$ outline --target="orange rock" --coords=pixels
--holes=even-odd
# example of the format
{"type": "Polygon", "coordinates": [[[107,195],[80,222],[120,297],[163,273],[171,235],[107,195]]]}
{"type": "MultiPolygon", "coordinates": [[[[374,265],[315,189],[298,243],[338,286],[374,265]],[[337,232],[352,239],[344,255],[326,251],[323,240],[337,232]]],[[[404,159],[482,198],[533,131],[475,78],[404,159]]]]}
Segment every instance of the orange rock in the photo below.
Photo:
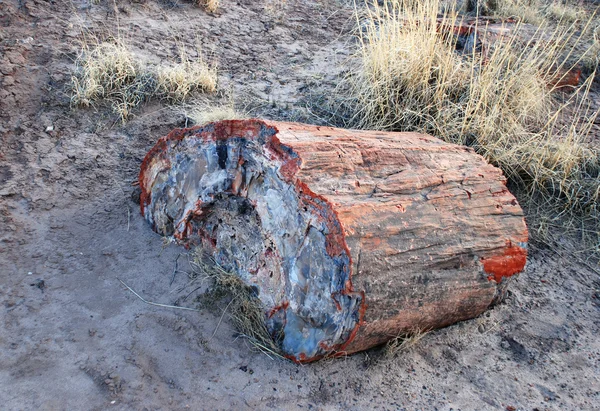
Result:
{"type": "Polygon", "coordinates": [[[554,91],[559,89],[569,91],[569,90],[574,91],[579,84],[582,72],[581,69],[576,68],[568,71],[564,70],[557,73],[548,83],[549,87],[551,87],[554,91]]]}

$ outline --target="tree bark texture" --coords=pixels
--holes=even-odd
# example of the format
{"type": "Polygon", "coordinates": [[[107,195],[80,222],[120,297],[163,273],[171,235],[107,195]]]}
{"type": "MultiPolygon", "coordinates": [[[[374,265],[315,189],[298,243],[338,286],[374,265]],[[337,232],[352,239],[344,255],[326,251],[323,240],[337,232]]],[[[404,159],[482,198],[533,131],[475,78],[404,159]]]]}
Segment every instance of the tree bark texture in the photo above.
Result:
{"type": "Polygon", "coordinates": [[[253,120],[223,121],[189,129],[179,129],[160,139],[143,161],[140,174],[141,212],[157,232],[188,245],[208,246],[218,263],[238,274],[248,285],[254,286],[265,307],[265,321],[273,336],[277,335],[283,352],[298,363],[363,350],[404,334],[446,326],[479,315],[502,297],[510,277],[524,269],[528,234],[521,208],[507,188],[503,173],[470,148],[454,145],[424,134],[347,130],[300,124],[253,120]]]}

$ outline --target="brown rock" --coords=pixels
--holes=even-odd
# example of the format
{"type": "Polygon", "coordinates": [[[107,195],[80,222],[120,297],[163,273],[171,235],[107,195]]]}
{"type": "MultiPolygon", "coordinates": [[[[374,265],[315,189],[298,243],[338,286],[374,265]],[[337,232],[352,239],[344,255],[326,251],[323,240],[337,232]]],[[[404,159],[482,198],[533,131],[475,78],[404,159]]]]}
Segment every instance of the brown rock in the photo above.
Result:
{"type": "Polygon", "coordinates": [[[16,65],[21,66],[25,64],[25,59],[22,54],[16,51],[10,51],[6,53],[6,57],[11,63],[16,65]]]}
{"type": "Polygon", "coordinates": [[[222,121],[190,129],[176,130],[160,140],[143,161],[140,177],[142,213],[158,233],[174,237],[184,244],[201,244],[212,249],[218,262],[256,288],[265,306],[265,322],[274,335],[282,335],[280,346],[290,358],[302,362],[363,350],[405,333],[441,327],[476,316],[502,297],[508,278],[524,269],[527,232],[521,208],[506,188],[503,174],[469,148],[450,144],[423,134],[347,130],[290,123],[265,122],[258,120],[222,121]]]}
{"type": "Polygon", "coordinates": [[[13,74],[15,68],[14,65],[11,64],[5,61],[1,61],[3,62],[0,62],[0,73],[7,76],[13,74]]]}

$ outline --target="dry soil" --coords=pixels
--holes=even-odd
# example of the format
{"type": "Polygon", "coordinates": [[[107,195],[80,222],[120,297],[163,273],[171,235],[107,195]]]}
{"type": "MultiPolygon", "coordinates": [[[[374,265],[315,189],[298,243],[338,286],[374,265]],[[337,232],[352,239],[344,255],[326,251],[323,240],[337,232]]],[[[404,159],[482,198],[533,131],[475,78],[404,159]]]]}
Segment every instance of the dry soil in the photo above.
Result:
{"type": "Polygon", "coordinates": [[[199,40],[208,56],[219,64],[221,89],[228,92],[212,100],[227,100],[231,94],[257,115],[279,120],[321,121],[304,104],[313,93],[331,92],[351,50],[352,8],[336,0],[223,0],[221,10],[213,15],[184,0],[93,1],[89,0],[0,0],[0,313],[0,408],[12,410],[139,409],[275,409],[542,410],[600,410],[600,278],[597,270],[562,252],[532,249],[527,268],[511,286],[505,301],[479,318],[427,334],[420,342],[392,356],[380,348],[345,358],[301,366],[265,356],[237,337],[227,317],[207,308],[197,312],[155,307],[143,303],[119,282],[120,278],[148,300],[169,304],[195,305],[178,290],[188,279],[182,272],[171,282],[177,257],[179,269],[186,270],[186,251],[174,244],[167,244],[145,224],[132,197],[141,159],[159,137],[189,121],[179,110],[155,103],[146,104],[124,127],[103,105],[85,110],[70,107],[68,86],[84,29],[101,37],[120,35],[138,54],[156,62],[176,60],[178,42],[193,47],[199,40]]]}

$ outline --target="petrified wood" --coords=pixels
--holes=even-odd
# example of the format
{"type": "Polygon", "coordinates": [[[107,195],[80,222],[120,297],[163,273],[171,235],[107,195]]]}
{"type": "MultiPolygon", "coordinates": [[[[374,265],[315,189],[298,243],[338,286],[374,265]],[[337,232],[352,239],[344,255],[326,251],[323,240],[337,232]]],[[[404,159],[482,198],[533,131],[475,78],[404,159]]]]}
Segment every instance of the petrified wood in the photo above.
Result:
{"type": "Polygon", "coordinates": [[[437,328],[477,316],[501,298],[509,278],[523,269],[526,261],[527,230],[521,208],[506,187],[504,174],[469,148],[450,144],[423,134],[347,130],[290,123],[268,122],[257,119],[214,122],[201,127],[176,130],[159,140],[143,161],[140,176],[142,214],[157,232],[188,245],[203,245],[211,249],[216,260],[255,288],[264,305],[266,325],[274,335],[279,335],[282,352],[299,362],[363,350],[412,331],[437,328]]]}

